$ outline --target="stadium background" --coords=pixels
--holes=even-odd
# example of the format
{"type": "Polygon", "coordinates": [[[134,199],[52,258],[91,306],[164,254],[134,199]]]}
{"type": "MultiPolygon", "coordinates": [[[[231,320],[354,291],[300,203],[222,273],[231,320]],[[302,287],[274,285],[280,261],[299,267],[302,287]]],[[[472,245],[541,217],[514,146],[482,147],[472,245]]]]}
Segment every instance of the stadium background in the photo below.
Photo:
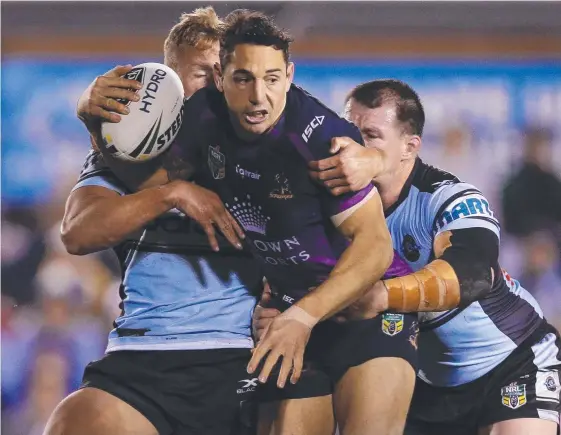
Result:
{"type": "MultiPolygon", "coordinates": [[[[428,117],[422,154],[425,160],[450,171],[483,189],[503,222],[502,265],[538,298],[551,322],[561,327],[561,230],[560,213],[561,170],[561,2],[482,2],[250,3],[214,3],[220,16],[240,6],[259,9],[271,14],[295,36],[296,82],[338,111],[345,95],[356,83],[376,78],[398,78],[409,82],[422,96],[428,117]],[[512,195],[506,206],[515,211],[511,219],[504,214],[503,190],[510,182],[512,195]],[[528,197],[516,186],[536,183],[535,195],[528,197]],[[530,176],[528,160],[539,162],[530,176]],[[530,202],[538,198],[547,204],[541,208],[530,202]]],[[[2,434],[7,435],[41,435],[45,420],[59,400],[78,385],[84,364],[102,354],[113,317],[117,314],[119,270],[110,252],[74,258],[65,252],[58,235],[66,198],[82,165],[89,146],[86,131],[75,117],[75,104],[82,90],[98,75],[118,64],[160,61],[163,40],[181,13],[204,4],[192,2],[3,2],[2,7],[2,161],[2,319],[2,434]]]]}

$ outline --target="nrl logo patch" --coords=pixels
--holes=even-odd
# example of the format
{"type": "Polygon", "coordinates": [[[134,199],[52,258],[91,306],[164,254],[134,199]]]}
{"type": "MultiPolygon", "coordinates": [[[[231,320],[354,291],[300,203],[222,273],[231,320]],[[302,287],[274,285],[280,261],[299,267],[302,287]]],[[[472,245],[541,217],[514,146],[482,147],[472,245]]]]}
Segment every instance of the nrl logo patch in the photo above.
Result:
{"type": "Polygon", "coordinates": [[[399,333],[403,330],[404,322],[404,314],[385,313],[382,317],[382,330],[384,334],[391,336],[397,335],[399,333]]]}
{"type": "Polygon", "coordinates": [[[209,146],[208,155],[208,165],[214,179],[218,180],[219,179],[223,179],[225,176],[225,156],[219,150],[219,146],[215,147],[209,146]]]}
{"type": "Polygon", "coordinates": [[[526,404],[527,400],[526,393],[526,385],[522,384],[518,385],[517,382],[514,382],[509,385],[501,388],[502,403],[503,405],[512,409],[516,409],[526,404]]]}

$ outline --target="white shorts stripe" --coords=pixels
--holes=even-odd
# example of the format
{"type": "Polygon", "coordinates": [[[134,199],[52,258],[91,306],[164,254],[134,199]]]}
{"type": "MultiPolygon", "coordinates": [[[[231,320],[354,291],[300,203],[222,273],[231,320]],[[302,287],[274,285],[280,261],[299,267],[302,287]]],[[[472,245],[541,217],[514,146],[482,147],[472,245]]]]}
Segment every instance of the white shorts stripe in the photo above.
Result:
{"type": "Polygon", "coordinates": [[[554,422],[558,424],[560,423],[560,416],[559,412],[551,410],[540,409],[538,408],[537,410],[539,418],[543,420],[553,421],[554,422]]]}
{"type": "Polygon", "coordinates": [[[556,344],[556,335],[552,333],[546,334],[542,340],[532,346],[532,350],[535,356],[533,362],[539,371],[544,370],[546,371],[550,368],[561,365],[561,361],[557,357],[561,351],[556,344]]]}
{"type": "MultiPolygon", "coordinates": [[[[543,407],[547,407],[544,402],[551,403],[558,405],[561,399],[561,386],[559,369],[561,362],[558,358],[559,352],[559,348],[556,344],[556,335],[552,333],[548,333],[541,341],[532,346],[532,350],[535,356],[533,362],[537,368],[535,388],[536,401],[544,403],[543,407]]],[[[540,419],[552,421],[560,424],[560,417],[559,412],[551,409],[543,409],[537,408],[538,415],[540,419]]],[[[559,406],[552,405],[554,408],[559,406]]]]}

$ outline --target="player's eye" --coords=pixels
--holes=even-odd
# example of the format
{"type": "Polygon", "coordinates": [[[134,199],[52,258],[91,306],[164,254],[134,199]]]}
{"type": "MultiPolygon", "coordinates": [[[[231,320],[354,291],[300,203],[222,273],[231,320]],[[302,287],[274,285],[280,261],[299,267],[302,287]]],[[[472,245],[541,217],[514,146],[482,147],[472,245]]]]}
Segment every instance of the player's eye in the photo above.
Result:
{"type": "Polygon", "coordinates": [[[269,77],[271,78],[267,78],[267,80],[266,80],[268,84],[274,84],[278,82],[279,80],[279,78],[277,77],[269,77]]]}
{"type": "Polygon", "coordinates": [[[235,77],[234,79],[235,83],[240,84],[245,84],[249,83],[249,78],[245,77],[235,77]]]}

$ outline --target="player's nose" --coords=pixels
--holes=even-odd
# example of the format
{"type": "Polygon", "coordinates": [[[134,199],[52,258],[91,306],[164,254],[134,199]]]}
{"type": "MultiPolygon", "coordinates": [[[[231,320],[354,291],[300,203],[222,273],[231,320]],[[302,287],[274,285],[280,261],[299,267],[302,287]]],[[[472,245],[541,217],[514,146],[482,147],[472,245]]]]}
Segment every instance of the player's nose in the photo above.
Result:
{"type": "Polygon", "coordinates": [[[252,86],[250,94],[250,102],[254,105],[259,105],[264,102],[266,97],[266,93],[265,84],[263,80],[254,80],[252,86]]]}

